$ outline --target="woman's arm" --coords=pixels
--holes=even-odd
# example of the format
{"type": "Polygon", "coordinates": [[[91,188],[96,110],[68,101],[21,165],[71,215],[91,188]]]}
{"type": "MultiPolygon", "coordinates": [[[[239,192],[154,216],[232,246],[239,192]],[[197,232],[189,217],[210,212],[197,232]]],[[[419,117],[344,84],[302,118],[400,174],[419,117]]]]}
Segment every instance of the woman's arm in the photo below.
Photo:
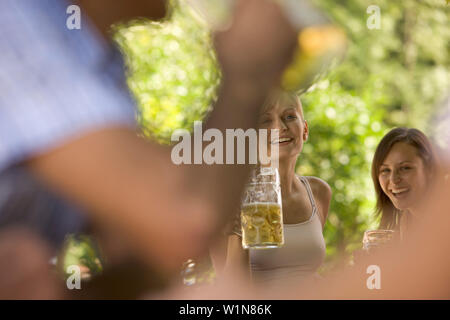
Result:
{"type": "Polygon", "coordinates": [[[216,276],[218,276],[222,273],[226,263],[227,254],[228,238],[226,235],[221,235],[223,236],[218,237],[214,243],[213,243],[209,249],[210,256],[213,267],[216,274],[216,276]]]}
{"type": "Polygon", "coordinates": [[[249,255],[248,250],[242,249],[241,237],[233,233],[232,235],[221,237],[210,250],[211,259],[217,276],[238,274],[249,279],[251,274],[250,269],[249,255]]]}
{"type": "Polygon", "coordinates": [[[233,234],[228,237],[228,242],[227,255],[224,272],[226,273],[230,272],[231,273],[240,273],[249,277],[250,277],[251,273],[250,274],[250,269],[249,250],[243,249],[242,244],[242,240],[240,236],[233,234]]]}

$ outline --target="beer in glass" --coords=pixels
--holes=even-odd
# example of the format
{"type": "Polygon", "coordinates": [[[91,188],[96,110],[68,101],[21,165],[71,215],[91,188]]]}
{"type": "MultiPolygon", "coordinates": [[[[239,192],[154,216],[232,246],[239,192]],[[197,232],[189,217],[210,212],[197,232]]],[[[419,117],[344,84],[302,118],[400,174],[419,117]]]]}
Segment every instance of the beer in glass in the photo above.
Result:
{"type": "Polygon", "coordinates": [[[246,249],[251,248],[261,249],[262,248],[275,248],[280,247],[284,244],[283,223],[281,195],[279,174],[277,169],[270,167],[266,168],[258,167],[252,173],[250,181],[246,187],[241,209],[242,246],[246,249]]]}

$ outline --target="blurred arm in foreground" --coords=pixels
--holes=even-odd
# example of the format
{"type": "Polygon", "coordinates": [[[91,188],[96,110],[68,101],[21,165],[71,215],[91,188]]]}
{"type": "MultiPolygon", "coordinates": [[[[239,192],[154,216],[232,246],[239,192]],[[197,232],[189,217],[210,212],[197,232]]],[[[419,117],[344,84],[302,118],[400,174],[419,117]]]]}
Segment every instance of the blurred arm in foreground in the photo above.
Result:
{"type": "MultiPolygon", "coordinates": [[[[52,188],[87,211],[96,224],[116,234],[118,239],[149,263],[167,272],[177,271],[184,259],[206,252],[211,239],[230,213],[239,205],[239,196],[247,175],[248,166],[236,165],[210,166],[177,166],[172,163],[170,148],[154,144],[137,137],[133,122],[132,103],[125,90],[112,75],[118,68],[105,58],[111,53],[106,43],[102,43],[88,21],[83,19],[83,29],[72,31],[66,29],[66,3],[58,0],[43,4],[32,1],[17,2],[9,0],[0,4],[0,20],[7,26],[0,31],[4,49],[0,56],[5,65],[1,69],[10,80],[0,103],[0,170],[23,163],[52,188]],[[20,37],[11,34],[15,25],[19,29],[20,37]],[[19,28],[22,20],[26,21],[27,28],[19,28]]],[[[288,63],[295,44],[295,33],[275,4],[256,0],[239,2],[233,26],[230,30],[217,36],[217,48],[224,75],[224,80],[216,106],[206,125],[223,131],[227,128],[247,128],[255,126],[255,114],[271,88],[278,84],[281,72],[288,63]]],[[[102,0],[105,10],[86,9],[92,20],[105,35],[103,26],[140,14],[126,10],[130,15],[116,15],[120,10],[107,11],[110,3],[102,0]]],[[[141,6],[154,6],[149,1],[136,1],[141,6]]]]}
{"type": "Polygon", "coordinates": [[[47,246],[41,239],[25,229],[13,228],[0,234],[0,299],[52,299],[61,298],[63,293],[62,287],[58,283],[57,275],[50,271],[48,262],[51,256],[48,251],[47,246]]]}

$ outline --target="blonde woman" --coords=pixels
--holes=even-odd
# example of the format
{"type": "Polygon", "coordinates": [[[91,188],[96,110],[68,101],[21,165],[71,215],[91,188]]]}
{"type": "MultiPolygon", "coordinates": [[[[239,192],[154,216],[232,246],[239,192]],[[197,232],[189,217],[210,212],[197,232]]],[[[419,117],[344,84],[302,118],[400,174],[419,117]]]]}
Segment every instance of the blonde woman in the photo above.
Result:
{"type": "Polygon", "coordinates": [[[271,97],[264,107],[260,116],[259,129],[279,129],[279,137],[278,141],[272,141],[269,134],[268,145],[268,151],[273,144],[278,144],[279,150],[279,169],[281,188],[285,243],[283,247],[272,249],[254,249],[244,250],[241,245],[240,219],[236,219],[232,233],[212,250],[211,254],[213,263],[217,273],[245,271],[251,274],[254,281],[270,284],[281,283],[295,278],[301,280],[316,276],[316,272],[325,258],[325,242],[322,232],[327,218],[331,196],[331,190],[328,184],[320,178],[309,176],[301,176],[295,169],[298,157],[302,154],[303,144],[307,141],[309,133],[308,125],[304,117],[301,101],[296,95],[281,92],[271,97]]]}

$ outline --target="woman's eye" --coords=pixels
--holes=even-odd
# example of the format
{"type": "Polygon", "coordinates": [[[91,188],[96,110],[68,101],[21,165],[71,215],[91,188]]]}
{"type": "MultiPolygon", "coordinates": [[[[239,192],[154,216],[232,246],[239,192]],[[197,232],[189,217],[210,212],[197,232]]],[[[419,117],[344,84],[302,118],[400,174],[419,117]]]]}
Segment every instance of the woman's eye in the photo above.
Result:
{"type": "Polygon", "coordinates": [[[401,167],[401,170],[406,171],[411,169],[411,167],[405,166],[406,167],[401,167]]]}
{"type": "Polygon", "coordinates": [[[298,118],[294,115],[288,115],[287,114],[286,119],[290,120],[298,118]]]}
{"type": "Polygon", "coordinates": [[[380,172],[381,174],[385,174],[390,172],[390,170],[388,169],[381,169],[380,172]]]}

